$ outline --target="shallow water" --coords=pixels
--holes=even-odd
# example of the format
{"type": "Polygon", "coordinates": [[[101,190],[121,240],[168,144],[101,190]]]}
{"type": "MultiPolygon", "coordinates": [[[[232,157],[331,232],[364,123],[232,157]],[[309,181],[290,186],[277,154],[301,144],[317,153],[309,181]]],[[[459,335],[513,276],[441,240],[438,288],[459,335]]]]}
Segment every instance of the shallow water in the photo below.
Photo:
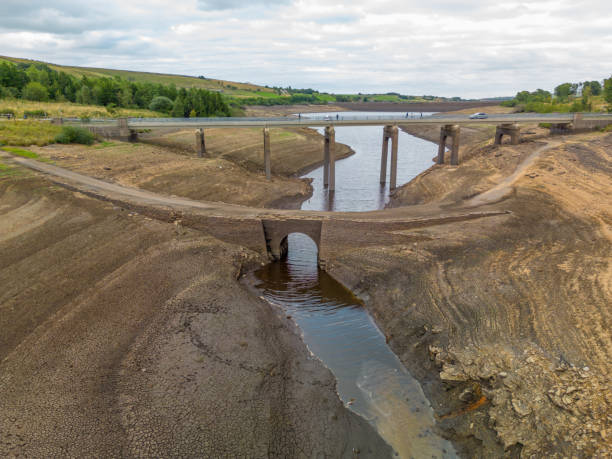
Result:
{"type": "MultiPolygon", "coordinates": [[[[257,286],[268,301],[280,307],[296,321],[302,331],[304,341],[312,352],[333,372],[337,380],[339,396],[346,405],[372,423],[380,434],[396,451],[400,457],[456,457],[452,445],[434,433],[433,411],[420,386],[386,344],[385,338],[356,297],[326,273],[317,267],[317,245],[304,234],[290,234],[287,260],[267,265],[256,273],[259,282],[257,286]]],[[[302,209],[349,211],[375,210],[383,207],[388,200],[388,186],[379,185],[380,152],[382,141],[382,127],[336,127],[336,140],[352,147],[357,154],[336,163],[336,190],[332,200],[322,185],[322,167],[304,176],[313,178],[314,193],[312,198],[303,204],[302,209]]],[[[400,132],[398,163],[398,184],[405,183],[430,166],[437,149],[435,145],[400,132]]]]}

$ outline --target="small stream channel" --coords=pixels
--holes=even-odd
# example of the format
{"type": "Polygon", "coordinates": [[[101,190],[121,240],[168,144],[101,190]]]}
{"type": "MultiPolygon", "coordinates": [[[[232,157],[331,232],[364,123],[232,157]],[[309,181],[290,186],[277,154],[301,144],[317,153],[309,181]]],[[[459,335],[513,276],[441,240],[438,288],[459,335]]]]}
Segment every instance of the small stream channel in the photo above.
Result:
{"type": "MultiPolygon", "coordinates": [[[[317,265],[317,245],[305,235],[296,233],[289,236],[289,252],[286,260],[267,265],[255,273],[258,280],[257,287],[267,301],[281,308],[296,321],[302,332],[304,341],[309,348],[336,376],[340,399],[351,409],[368,420],[402,458],[456,458],[452,445],[435,433],[433,411],[420,386],[386,344],[385,338],[358,299],[317,265]]],[[[379,185],[380,154],[382,138],[382,127],[336,127],[336,141],[351,146],[356,154],[336,163],[336,190],[331,197],[323,187],[323,170],[319,168],[303,176],[313,179],[313,196],[301,206],[304,210],[364,211],[382,209],[389,200],[388,186],[379,185]]],[[[398,184],[406,183],[430,166],[437,151],[436,145],[399,131],[398,184]]],[[[374,116],[382,114],[350,112],[350,116],[374,116]]],[[[303,115],[303,117],[328,115],[335,117],[336,113],[303,115]]]]}

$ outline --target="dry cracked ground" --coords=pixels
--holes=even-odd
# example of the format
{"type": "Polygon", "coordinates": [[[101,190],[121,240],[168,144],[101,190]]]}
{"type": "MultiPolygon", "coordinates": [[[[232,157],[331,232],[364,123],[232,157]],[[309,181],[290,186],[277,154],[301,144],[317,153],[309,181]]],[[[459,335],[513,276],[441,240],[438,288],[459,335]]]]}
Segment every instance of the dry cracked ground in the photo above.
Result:
{"type": "MultiPolygon", "coordinates": [[[[0,167],[0,448],[0,456],[93,456],[323,457],[389,457],[390,450],[365,422],[344,408],[336,396],[334,377],[307,352],[288,319],[279,316],[238,281],[239,274],[264,262],[260,254],[181,225],[150,219],[52,184],[46,177],[11,164],[0,167]]],[[[609,457],[612,450],[611,334],[612,134],[598,133],[548,138],[534,127],[521,146],[489,146],[489,131],[473,132],[463,147],[460,167],[435,166],[395,192],[391,206],[462,208],[510,212],[490,218],[421,226],[378,244],[348,245],[346,234],[327,234],[326,269],[362,298],[398,356],[422,384],[436,409],[440,427],[464,457],[609,457]]],[[[226,156],[222,148],[205,160],[157,145],[116,144],[93,147],[48,147],[36,150],[40,156],[66,167],[111,181],[199,199],[223,200],[241,204],[293,206],[309,193],[308,183],[279,174],[269,183],[248,162],[226,156]]],[[[362,226],[343,225],[342,231],[364,232],[362,226]]]]}
{"type": "MultiPolygon", "coordinates": [[[[5,163],[0,170],[0,426],[0,456],[5,457],[203,457],[353,457],[357,450],[363,457],[388,457],[392,452],[365,421],[346,409],[337,397],[333,375],[307,351],[291,326],[237,280],[242,269],[263,263],[262,255],[173,223],[153,220],[53,184],[45,176],[5,163]]],[[[183,168],[209,183],[197,191],[215,194],[220,186],[237,190],[245,203],[273,194],[291,197],[305,188],[304,182],[276,177],[272,183],[229,162],[210,158],[196,163],[181,155],[173,162],[171,154],[150,147],[121,145],[73,149],[47,148],[44,154],[66,164],[81,165],[91,159],[85,171],[101,174],[114,171],[121,182],[150,181],[145,172],[158,163],[160,176],[183,168]],[[220,166],[241,175],[224,181],[205,169],[220,166]],[[129,167],[121,168],[117,156],[131,159],[129,167]]]]}

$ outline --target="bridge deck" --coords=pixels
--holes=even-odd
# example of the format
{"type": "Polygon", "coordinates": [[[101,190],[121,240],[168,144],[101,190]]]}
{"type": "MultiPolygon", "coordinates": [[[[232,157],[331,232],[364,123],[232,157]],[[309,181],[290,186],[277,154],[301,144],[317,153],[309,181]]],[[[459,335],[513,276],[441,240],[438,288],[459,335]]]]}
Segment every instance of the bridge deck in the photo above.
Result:
{"type": "MultiPolygon", "coordinates": [[[[193,128],[237,128],[260,127],[323,127],[331,125],[336,126],[373,126],[396,125],[447,125],[454,124],[461,125],[474,124],[569,123],[574,121],[574,114],[533,114],[499,114],[491,115],[486,119],[470,119],[468,115],[439,115],[423,116],[411,114],[407,116],[382,116],[370,115],[366,116],[342,115],[337,118],[333,116],[298,116],[278,118],[251,118],[247,117],[229,118],[128,118],[128,127],[136,129],[168,127],[193,128]]],[[[596,113],[582,114],[582,119],[586,121],[612,121],[612,114],[596,113]]],[[[92,120],[88,125],[105,126],[117,126],[117,120],[92,120]]],[[[69,123],[81,123],[81,119],[64,120],[69,123]]]]}

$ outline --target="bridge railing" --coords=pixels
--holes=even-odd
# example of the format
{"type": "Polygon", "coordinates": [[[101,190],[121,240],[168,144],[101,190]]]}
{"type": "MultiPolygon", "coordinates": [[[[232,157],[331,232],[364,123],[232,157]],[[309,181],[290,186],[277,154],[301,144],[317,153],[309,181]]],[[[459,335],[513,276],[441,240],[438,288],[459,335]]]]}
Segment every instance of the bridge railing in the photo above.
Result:
{"type": "MultiPolygon", "coordinates": [[[[403,114],[376,114],[372,115],[328,114],[297,114],[287,117],[208,117],[186,118],[128,118],[128,125],[133,128],[146,127],[152,125],[157,127],[182,125],[186,127],[191,126],[198,127],[204,125],[212,127],[216,125],[259,125],[263,124],[296,125],[310,126],[313,122],[321,125],[325,123],[333,124],[337,122],[374,122],[378,121],[399,124],[404,120],[410,120],[427,122],[432,121],[444,123],[447,119],[449,123],[479,122],[484,124],[488,122],[497,123],[528,122],[532,120],[536,122],[570,122],[574,119],[575,113],[561,113],[539,114],[535,113],[505,114],[489,114],[488,119],[470,120],[469,115],[447,114],[443,113],[410,112],[403,114]]],[[[63,118],[64,124],[74,124],[103,127],[118,126],[118,119],[97,119],[63,118]]],[[[612,114],[606,113],[582,113],[581,116],[583,120],[601,119],[612,119],[612,114]]]]}

